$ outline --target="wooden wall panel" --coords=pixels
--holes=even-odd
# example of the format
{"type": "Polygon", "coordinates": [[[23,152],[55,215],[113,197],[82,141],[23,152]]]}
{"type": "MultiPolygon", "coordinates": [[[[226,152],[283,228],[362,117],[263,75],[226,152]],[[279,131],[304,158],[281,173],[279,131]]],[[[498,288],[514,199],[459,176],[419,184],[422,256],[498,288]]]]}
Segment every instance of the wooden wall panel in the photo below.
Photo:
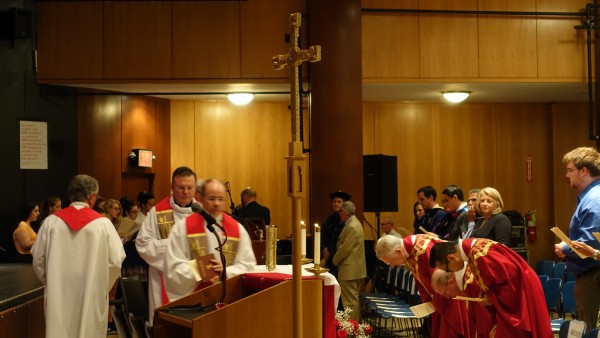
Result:
{"type": "Polygon", "coordinates": [[[102,55],[103,49],[102,14],[103,2],[77,2],[65,1],[63,2],[43,2],[37,3],[37,45],[38,67],[37,80],[53,79],[102,79],[102,55]]]}
{"type": "Polygon", "coordinates": [[[153,98],[138,96],[127,96],[123,98],[121,119],[122,123],[121,148],[120,156],[121,160],[122,179],[121,194],[117,197],[127,196],[135,201],[137,196],[140,191],[152,191],[154,178],[155,166],[155,161],[152,168],[142,168],[132,165],[128,157],[132,149],[148,149],[154,151],[156,150],[155,119],[155,104],[153,98]]]}
{"type": "MultiPolygon", "coordinates": [[[[577,30],[573,27],[581,24],[580,18],[558,17],[545,17],[541,16],[537,18],[538,32],[538,76],[541,78],[572,78],[578,81],[585,81],[587,74],[587,58],[586,35],[585,30],[577,30]]],[[[580,12],[591,1],[581,0],[566,1],[554,0],[537,0],[537,7],[538,11],[580,12]]]]}
{"type": "Polygon", "coordinates": [[[172,37],[171,2],[165,1],[118,1],[118,2],[104,2],[104,72],[105,78],[118,79],[126,78],[131,79],[166,78],[172,78],[172,37]]]}
{"type": "Polygon", "coordinates": [[[123,100],[122,114],[121,118],[122,122],[121,162],[122,162],[121,170],[124,172],[137,169],[128,162],[128,156],[132,149],[149,149],[154,151],[156,143],[155,132],[156,125],[155,116],[155,104],[152,98],[140,96],[125,96],[123,100]]]}
{"type": "MultiPolygon", "coordinates": [[[[478,15],[479,47],[479,76],[496,78],[509,77],[517,77],[526,78],[537,77],[537,65],[536,22],[535,17],[529,16],[512,17],[502,16],[478,15]]],[[[479,1],[479,10],[518,11],[535,12],[535,0],[512,0],[508,1],[479,1]]]]}
{"type": "Polygon", "coordinates": [[[240,78],[240,21],[239,10],[240,2],[205,2],[181,1],[172,3],[173,9],[173,78],[240,78]]]}
{"type": "Polygon", "coordinates": [[[99,181],[100,195],[107,198],[120,198],[121,192],[121,98],[117,96],[81,96],[78,102],[78,173],[88,174],[95,178],[99,181]]]}
{"type": "MultiPolygon", "coordinates": [[[[562,161],[564,154],[578,147],[596,147],[595,141],[590,141],[588,137],[589,131],[587,105],[555,104],[552,110],[552,133],[554,136],[552,140],[552,150],[553,160],[549,167],[554,173],[552,182],[553,190],[553,198],[554,212],[553,217],[554,223],[547,224],[549,227],[554,226],[560,227],[563,232],[568,233],[570,220],[577,205],[577,192],[570,187],[566,180],[565,173],[566,166],[562,161]]],[[[554,243],[559,242],[556,239],[554,243]]]]}
{"type": "Polygon", "coordinates": [[[418,8],[418,0],[405,0],[401,1],[393,0],[362,0],[362,8],[375,8],[398,9],[413,9],[418,8]]]}
{"type": "MultiPolygon", "coordinates": [[[[289,69],[277,71],[273,69],[272,62],[273,56],[286,53],[290,47],[285,41],[285,35],[290,34],[289,21],[290,14],[298,12],[306,14],[306,6],[305,1],[299,0],[280,1],[259,0],[240,2],[241,11],[240,16],[241,29],[241,78],[278,78],[289,79],[289,69]]],[[[303,16],[301,36],[302,47],[304,48],[310,40],[307,34],[308,18],[303,16]]],[[[306,65],[304,65],[304,77],[306,73],[306,65]]]]}
{"type": "Polygon", "coordinates": [[[170,126],[171,120],[171,114],[170,101],[163,99],[155,99],[155,150],[156,160],[154,161],[155,171],[153,190],[156,196],[165,196],[169,194],[171,190],[171,176],[172,172],[171,167],[171,130],[170,126]]]}
{"type": "Polygon", "coordinates": [[[399,78],[419,78],[419,30],[419,17],[415,14],[383,14],[367,13],[362,15],[362,74],[363,80],[374,79],[399,78]],[[385,53],[380,52],[383,48],[387,49],[385,53]]]}
{"type": "Polygon", "coordinates": [[[180,101],[172,100],[170,110],[171,110],[170,129],[171,139],[170,146],[171,173],[178,167],[183,166],[187,166],[195,170],[194,166],[196,162],[195,157],[194,142],[195,128],[194,105],[194,101],[180,101]]]}
{"type": "MultiPolygon", "coordinates": [[[[439,136],[436,143],[436,150],[435,155],[439,162],[439,185],[435,186],[439,193],[448,185],[453,184],[459,185],[465,194],[472,188],[480,188],[485,185],[496,185],[496,150],[495,145],[496,131],[494,127],[493,112],[493,105],[479,104],[458,105],[444,104],[437,104],[432,106],[433,113],[439,120],[439,136]]],[[[442,198],[438,198],[439,203],[442,198]]]]}
{"type": "Polygon", "coordinates": [[[529,251],[529,261],[534,262],[549,255],[553,252],[554,235],[548,230],[553,222],[552,184],[553,180],[552,161],[552,133],[551,106],[546,104],[542,105],[510,104],[510,105],[495,105],[495,123],[497,131],[497,188],[500,192],[505,204],[505,210],[515,209],[524,214],[529,210],[536,210],[538,229],[537,242],[527,244],[529,251]],[[532,158],[532,180],[528,182],[526,172],[526,158],[529,154],[532,158]]]}
{"type": "MultiPolygon", "coordinates": [[[[178,156],[180,159],[177,165],[188,164],[181,156],[191,151],[195,159],[192,166],[200,179],[215,178],[230,182],[232,198],[235,204],[240,204],[240,191],[249,186],[257,190],[259,203],[271,208],[272,223],[278,225],[278,236],[282,239],[291,236],[291,201],[287,196],[286,156],[291,135],[290,113],[285,102],[270,103],[258,102],[242,107],[234,106],[227,102],[198,102],[174,101],[171,105],[171,124],[173,128],[172,139],[174,164],[178,156]],[[194,127],[194,132],[174,132],[183,126],[194,127]],[[181,144],[191,147],[184,151],[176,150],[181,144]]],[[[302,209],[302,218],[308,221],[308,199],[304,199],[302,209]]],[[[230,203],[226,203],[226,210],[230,212],[230,203]]]]}
{"type": "Polygon", "coordinates": [[[45,337],[44,300],[43,296],[6,310],[0,313],[0,337],[41,338],[45,337]]]}
{"type": "MultiPolygon", "coordinates": [[[[473,78],[478,76],[478,36],[477,17],[473,15],[455,15],[419,14],[419,36],[420,74],[422,78],[443,77],[473,78]]],[[[426,1],[420,0],[419,9],[477,10],[477,0],[446,1],[442,0],[426,1]]]]}

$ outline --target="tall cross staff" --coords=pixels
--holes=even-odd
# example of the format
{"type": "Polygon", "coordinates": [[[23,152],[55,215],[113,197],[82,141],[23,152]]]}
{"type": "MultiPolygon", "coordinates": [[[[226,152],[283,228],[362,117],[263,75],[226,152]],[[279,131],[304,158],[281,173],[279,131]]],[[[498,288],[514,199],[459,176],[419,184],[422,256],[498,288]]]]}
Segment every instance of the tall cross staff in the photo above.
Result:
{"type": "Polygon", "coordinates": [[[303,145],[301,139],[300,116],[301,112],[299,108],[300,96],[299,72],[298,68],[303,61],[315,62],[321,60],[321,51],[320,46],[312,46],[305,50],[301,50],[298,46],[299,31],[301,26],[301,13],[292,13],[289,18],[292,44],[287,54],[278,55],[273,57],[273,66],[277,71],[288,65],[291,69],[291,96],[292,118],[292,140],[289,145],[289,156],[287,157],[288,195],[292,200],[292,205],[293,271],[293,338],[303,338],[302,327],[302,267],[301,254],[302,248],[300,240],[301,236],[300,226],[302,199],[305,195],[304,188],[305,179],[304,170],[306,158],[303,154],[303,145]]]}

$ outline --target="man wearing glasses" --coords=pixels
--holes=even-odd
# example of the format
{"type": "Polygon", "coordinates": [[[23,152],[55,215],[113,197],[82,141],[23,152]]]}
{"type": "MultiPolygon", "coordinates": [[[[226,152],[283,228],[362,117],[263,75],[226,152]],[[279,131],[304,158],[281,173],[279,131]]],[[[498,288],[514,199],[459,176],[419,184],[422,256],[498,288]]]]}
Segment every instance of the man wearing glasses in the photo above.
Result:
{"type": "Polygon", "coordinates": [[[549,338],[553,337],[543,289],[537,275],[520,255],[506,246],[492,240],[476,238],[468,238],[457,243],[451,242],[443,242],[437,243],[431,248],[429,260],[429,267],[454,272],[462,270],[466,261],[474,276],[475,280],[484,294],[481,304],[493,306],[493,326],[491,331],[495,333],[495,337],[518,337],[549,338]]]}
{"type": "Polygon", "coordinates": [[[569,228],[569,240],[586,244],[596,250],[591,257],[583,259],[576,254],[563,242],[555,244],[555,252],[559,258],[566,258],[567,271],[576,275],[576,280],[574,292],[579,319],[586,322],[588,331],[596,327],[600,306],[600,263],[598,255],[600,247],[600,243],[593,237],[593,232],[600,232],[600,154],[596,149],[589,147],[581,147],[573,150],[564,155],[563,162],[566,166],[566,178],[572,188],[579,193],[578,198],[578,204],[571,220],[569,228]]]}
{"type": "Polygon", "coordinates": [[[398,237],[402,237],[399,233],[394,230],[394,226],[393,219],[390,217],[384,217],[381,222],[380,225],[381,225],[381,229],[384,233],[384,237],[386,235],[390,235],[398,237]]]}

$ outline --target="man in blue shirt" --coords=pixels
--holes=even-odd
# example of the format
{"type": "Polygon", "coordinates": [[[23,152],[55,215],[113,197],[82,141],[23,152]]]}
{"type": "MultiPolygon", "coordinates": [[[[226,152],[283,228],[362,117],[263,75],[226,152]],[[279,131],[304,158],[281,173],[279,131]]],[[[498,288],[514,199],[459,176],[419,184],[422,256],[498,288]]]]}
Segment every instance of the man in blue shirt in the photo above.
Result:
{"type": "Polygon", "coordinates": [[[587,323],[588,331],[596,327],[600,305],[600,263],[598,256],[600,244],[591,233],[600,231],[600,154],[596,149],[589,147],[581,147],[573,150],[564,155],[563,161],[566,165],[566,177],[571,187],[578,192],[578,204],[570,223],[569,236],[570,240],[584,243],[596,249],[591,257],[582,259],[563,242],[555,245],[555,251],[559,258],[566,258],[567,270],[576,275],[576,282],[574,292],[579,318],[587,323]]]}

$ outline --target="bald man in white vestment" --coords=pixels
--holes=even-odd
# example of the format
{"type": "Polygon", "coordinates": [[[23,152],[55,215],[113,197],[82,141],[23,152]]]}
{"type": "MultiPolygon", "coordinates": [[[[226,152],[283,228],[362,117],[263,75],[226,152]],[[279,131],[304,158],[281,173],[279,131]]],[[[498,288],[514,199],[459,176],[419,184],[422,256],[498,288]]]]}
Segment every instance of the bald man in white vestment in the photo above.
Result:
{"type": "MultiPolygon", "coordinates": [[[[220,275],[223,270],[219,253],[214,250],[218,245],[216,238],[206,227],[206,221],[196,213],[189,217],[176,223],[170,236],[166,256],[164,274],[166,287],[170,301],[178,299],[220,280],[220,275]],[[204,256],[209,255],[211,269],[217,274],[211,278],[203,280],[196,259],[198,255],[204,256]],[[190,237],[194,242],[194,251],[190,250],[190,237]]],[[[226,203],[225,196],[226,191],[223,183],[215,179],[209,179],[205,183],[200,194],[202,204],[209,214],[215,218],[218,224],[223,226],[227,234],[227,240],[224,246],[224,252],[226,259],[226,277],[229,278],[247,272],[252,271],[256,263],[251,240],[245,228],[231,217],[223,212],[226,203]]],[[[215,230],[223,243],[225,241],[225,237],[221,229],[215,226],[215,230]]]]}
{"type": "Polygon", "coordinates": [[[149,323],[153,326],[154,310],[170,301],[164,288],[163,275],[164,260],[166,252],[168,237],[174,223],[187,217],[192,214],[191,206],[194,201],[196,186],[196,175],[189,167],[179,167],[172,173],[172,194],[159,202],[148,212],[136,239],[136,248],[141,257],[149,264],[148,280],[149,306],[149,323]]]}
{"type": "Polygon", "coordinates": [[[94,204],[99,190],[97,180],[87,175],[77,175],[70,183],[68,190],[71,205],[47,217],[39,230],[37,238],[32,248],[33,268],[37,276],[45,286],[46,338],[106,338],[109,305],[108,294],[120,275],[122,262],[125,258],[125,253],[119,236],[114,226],[109,220],[90,208],[94,204]]]}

